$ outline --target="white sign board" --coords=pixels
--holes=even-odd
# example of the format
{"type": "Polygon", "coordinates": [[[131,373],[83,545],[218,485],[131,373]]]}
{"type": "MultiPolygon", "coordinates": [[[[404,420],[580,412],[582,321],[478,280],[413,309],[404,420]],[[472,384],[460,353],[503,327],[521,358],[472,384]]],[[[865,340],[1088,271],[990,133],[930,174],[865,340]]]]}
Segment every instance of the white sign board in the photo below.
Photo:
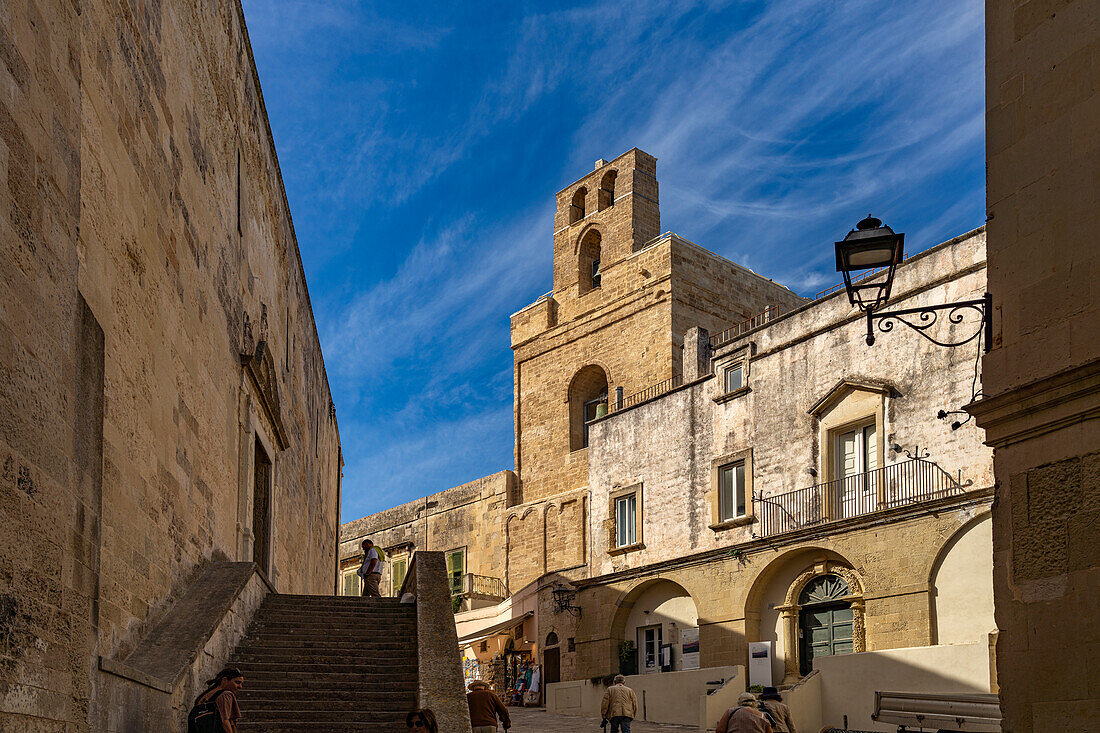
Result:
{"type": "Polygon", "coordinates": [[[682,670],[690,670],[699,669],[700,664],[699,649],[699,628],[685,628],[680,631],[681,655],[681,666],[682,670]]]}
{"type": "Polygon", "coordinates": [[[749,642],[749,663],[748,667],[749,685],[772,686],[772,668],[773,642],[768,641],[764,642],[749,642]]]}

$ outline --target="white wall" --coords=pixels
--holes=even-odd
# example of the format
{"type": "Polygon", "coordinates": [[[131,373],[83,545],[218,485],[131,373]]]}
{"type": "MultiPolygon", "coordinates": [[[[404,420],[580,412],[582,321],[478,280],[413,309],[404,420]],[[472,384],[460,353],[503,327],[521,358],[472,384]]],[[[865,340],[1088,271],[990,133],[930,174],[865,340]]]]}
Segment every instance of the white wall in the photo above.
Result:
{"type": "MultiPolygon", "coordinates": [[[[681,629],[696,627],[698,623],[698,615],[694,602],[679,585],[669,582],[659,582],[642,593],[635,602],[626,622],[625,639],[638,644],[637,628],[662,624],[662,644],[673,644],[672,651],[673,670],[679,671],[681,666],[679,633],[681,629]]],[[[642,670],[641,658],[639,659],[638,672],[642,670]]]]}
{"type": "MultiPolygon", "coordinates": [[[[734,685],[744,689],[744,666],[725,666],[678,672],[644,675],[634,675],[626,677],[626,685],[635,691],[638,698],[638,716],[634,719],[660,723],[696,726],[714,725],[717,719],[707,722],[699,719],[707,713],[699,701],[706,698],[707,683],[740,678],[734,685]]],[[[548,712],[567,715],[598,717],[605,688],[602,684],[594,684],[587,680],[577,680],[546,685],[546,708],[548,712]]]]}
{"type": "Polygon", "coordinates": [[[906,648],[867,652],[856,654],[815,658],[813,667],[821,673],[822,725],[841,727],[844,715],[848,716],[849,727],[864,730],[896,731],[896,727],[872,723],[875,691],[895,691],[937,693],[988,693],[990,673],[989,643],[987,639],[979,643],[906,648]]]}
{"type": "Polygon", "coordinates": [[[985,640],[996,627],[994,618],[992,576],[993,571],[992,548],[992,518],[988,516],[964,527],[952,539],[932,576],[934,629],[934,643],[943,644],[973,643],[985,640]]]}

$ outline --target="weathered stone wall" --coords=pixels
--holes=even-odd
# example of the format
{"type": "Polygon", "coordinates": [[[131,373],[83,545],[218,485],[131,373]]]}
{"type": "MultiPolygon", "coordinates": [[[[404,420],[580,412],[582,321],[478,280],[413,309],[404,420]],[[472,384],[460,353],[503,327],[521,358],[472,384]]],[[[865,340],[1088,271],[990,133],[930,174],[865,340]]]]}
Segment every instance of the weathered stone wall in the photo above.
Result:
{"type": "MultiPolygon", "coordinates": [[[[466,572],[504,579],[504,537],[503,514],[515,485],[515,476],[510,470],[498,473],[341,525],[340,559],[343,564],[357,566],[362,560],[361,542],[369,537],[387,553],[391,570],[393,559],[410,558],[414,551],[428,550],[445,552],[464,548],[466,552],[466,572]]],[[[394,595],[389,571],[383,574],[381,589],[384,595],[394,595]]]]}
{"type": "MultiPolygon", "coordinates": [[[[977,346],[943,350],[903,327],[881,335],[873,348],[864,344],[865,325],[842,293],[809,304],[721,347],[714,356],[714,374],[648,402],[607,417],[591,425],[588,467],[591,508],[589,551],[590,581],[580,581],[582,615],[577,624],[577,677],[613,672],[618,641],[633,640],[624,622],[639,593],[655,582],[677,582],[698,606],[703,665],[744,664],[747,641],[776,640],[782,677],[785,659],[795,660],[784,625],[793,622],[776,611],[799,574],[826,562],[851,569],[859,584],[864,649],[874,650],[932,643],[933,567],[957,530],[988,509],[992,480],[992,456],[973,422],[955,430],[935,416],[940,409],[956,410],[971,401],[977,346]],[[915,450],[970,484],[966,495],[931,519],[919,507],[874,519],[863,517],[811,531],[758,539],[763,502],[753,506],[752,493],[770,497],[830,480],[829,430],[862,418],[875,420],[879,437],[879,466],[906,462],[905,450],[915,450]],[[722,523],[716,521],[716,466],[739,459],[746,461],[748,517],[722,523]],[[628,489],[638,491],[641,520],[637,546],[614,548],[614,495],[628,489]],[[744,365],[745,387],[726,394],[722,377],[725,367],[737,361],[744,365]]],[[[985,290],[984,235],[980,229],[914,257],[898,270],[892,302],[896,308],[977,297],[985,290]]],[[[993,581],[979,574],[972,579],[976,587],[993,581]]]]}
{"type": "MultiPolygon", "coordinates": [[[[787,315],[720,348],[713,359],[716,376],[592,424],[589,452],[589,486],[592,504],[591,567],[596,575],[647,565],[674,556],[749,541],[756,527],[743,523],[714,529],[712,475],[716,462],[746,456],[753,490],[768,496],[804,488],[831,479],[820,422],[829,418],[809,414],[814,405],[833,394],[838,406],[861,392],[855,384],[883,390],[885,394],[868,393],[881,411],[880,442],[885,465],[908,460],[893,444],[911,451],[917,446],[944,469],[979,488],[992,486],[992,457],[973,421],[957,430],[935,417],[939,409],[957,410],[972,399],[976,346],[944,350],[903,327],[879,336],[873,348],[864,344],[865,322],[856,315],[842,292],[787,315]],[[643,542],[647,547],[615,557],[607,554],[613,532],[608,499],[616,489],[641,484],[644,498],[643,542]],[[722,370],[735,359],[745,364],[746,390],[725,396],[722,370]]],[[[976,297],[985,291],[984,236],[981,230],[914,257],[898,270],[892,303],[898,307],[976,297]]],[[[864,417],[861,405],[851,417],[864,417]]]]}
{"type": "Polygon", "coordinates": [[[1100,646],[1100,543],[1096,540],[1100,518],[1100,388],[1100,291],[1097,287],[1100,257],[1095,235],[1100,226],[1100,139],[1096,134],[1100,112],[1100,13],[1090,0],[1009,2],[986,2],[987,193],[990,271],[989,288],[995,302],[997,345],[985,358],[985,398],[972,407],[996,452],[997,501],[994,510],[994,577],[998,627],[997,668],[1006,733],[1091,729],[1100,718],[1100,666],[1095,662],[1100,646]]]}
{"type": "MultiPolygon", "coordinates": [[[[776,627],[782,621],[767,603],[778,591],[780,599],[790,587],[792,579],[803,573],[850,567],[862,586],[865,649],[869,651],[931,644],[930,579],[940,551],[964,527],[989,509],[989,492],[933,514],[916,513],[884,527],[867,522],[811,537],[741,544],[739,553],[726,552],[689,556],[670,549],[663,561],[649,567],[609,574],[576,583],[581,589],[574,602],[583,609],[575,620],[576,650],[572,679],[578,679],[618,672],[618,644],[626,638],[626,620],[640,595],[658,583],[673,583],[689,595],[698,613],[701,667],[746,664],[748,641],[773,640],[782,662],[786,640],[776,627]]],[[[567,623],[564,613],[550,617],[567,623]]]]}
{"type": "Polygon", "coordinates": [[[96,657],[118,658],[131,650],[208,558],[253,559],[253,447],[259,438],[273,460],[269,576],[279,591],[330,593],[334,580],[340,455],[338,434],[302,268],[239,4],[116,5],[95,1],[79,4],[30,2],[4,7],[0,20],[0,243],[6,265],[0,288],[0,358],[6,378],[0,382],[0,527],[6,647],[0,673],[0,727],[24,730],[103,729],[99,710],[127,703],[97,698],[96,657]],[[255,380],[242,366],[242,353],[253,355],[262,340],[267,353],[252,363],[255,380]]]}

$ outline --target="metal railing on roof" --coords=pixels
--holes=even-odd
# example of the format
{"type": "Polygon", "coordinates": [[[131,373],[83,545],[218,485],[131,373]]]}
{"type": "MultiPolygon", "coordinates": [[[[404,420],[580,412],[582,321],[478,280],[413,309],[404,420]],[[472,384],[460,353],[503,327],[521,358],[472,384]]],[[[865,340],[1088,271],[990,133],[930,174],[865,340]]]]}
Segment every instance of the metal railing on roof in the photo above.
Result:
{"type": "Polygon", "coordinates": [[[711,348],[717,348],[726,344],[740,336],[740,335],[767,323],[779,317],[782,312],[782,307],[778,305],[768,306],[765,311],[745,320],[711,336],[709,340],[711,348]]]}

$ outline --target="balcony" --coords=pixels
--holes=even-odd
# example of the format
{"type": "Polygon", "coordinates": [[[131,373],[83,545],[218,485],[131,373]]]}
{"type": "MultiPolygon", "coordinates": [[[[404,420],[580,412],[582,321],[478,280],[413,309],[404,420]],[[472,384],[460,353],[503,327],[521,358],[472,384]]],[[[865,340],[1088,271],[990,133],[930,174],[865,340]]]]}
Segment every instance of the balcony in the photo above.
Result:
{"type": "Polygon", "coordinates": [[[501,579],[497,578],[466,573],[461,575],[453,574],[450,578],[452,596],[460,597],[476,601],[487,601],[498,602],[508,598],[509,594],[505,585],[501,579]]]}
{"type": "Polygon", "coordinates": [[[756,513],[759,519],[758,536],[767,537],[888,510],[963,494],[971,482],[964,483],[930,461],[914,459],[833,481],[786,493],[756,498],[756,513]]]}

